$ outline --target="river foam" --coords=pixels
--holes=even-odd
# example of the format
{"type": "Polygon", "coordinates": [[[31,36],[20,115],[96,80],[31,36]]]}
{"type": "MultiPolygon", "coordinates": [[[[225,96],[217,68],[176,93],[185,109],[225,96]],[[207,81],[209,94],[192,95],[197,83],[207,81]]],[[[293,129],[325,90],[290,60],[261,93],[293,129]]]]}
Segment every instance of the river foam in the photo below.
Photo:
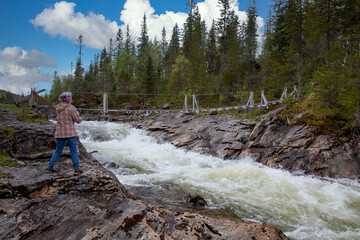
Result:
{"type": "Polygon", "coordinates": [[[355,181],[343,179],[338,180],[299,175],[295,175],[283,170],[270,168],[256,163],[249,158],[238,160],[226,160],[179,149],[168,143],[159,144],[157,140],[147,135],[145,131],[133,128],[128,125],[120,123],[98,122],[84,122],[76,127],[82,142],[89,152],[97,151],[96,157],[105,163],[113,162],[120,166],[118,169],[111,169],[119,179],[122,184],[128,187],[141,186],[157,189],[157,197],[173,197],[187,193],[196,193],[202,196],[210,203],[210,207],[226,209],[239,217],[277,226],[288,236],[293,239],[360,239],[360,184],[355,181]]]}

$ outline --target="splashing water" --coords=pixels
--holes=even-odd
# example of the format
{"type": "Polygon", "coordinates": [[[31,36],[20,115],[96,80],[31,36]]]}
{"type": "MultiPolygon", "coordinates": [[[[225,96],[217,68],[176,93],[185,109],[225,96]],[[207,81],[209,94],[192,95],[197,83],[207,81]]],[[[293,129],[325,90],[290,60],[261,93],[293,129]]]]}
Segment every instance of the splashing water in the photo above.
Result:
{"type": "Polygon", "coordinates": [[[82,142],[89,152],[98,151],[96,158],[105,163],[115,162],[120,167],[116,169],[111,169],[119,179],[121,183],[127,187],[147,187],[156,189],[156,197],[178,198],[185,193],[197,193],[206,199],[212,208],[223,208],[242,218],[276,226],[292,239],[360,239],[360,184],[356,181],[342,179],[338,180],[308,176],[296,176],[284,170],[274,169],[258,164],[247,158],[240,160],[225,160],[179,149],[168,143],[160,144],[154,138],[147,136],[146,132],[121,123],[95,122],[84,122],[76,127],[82,142]]]}

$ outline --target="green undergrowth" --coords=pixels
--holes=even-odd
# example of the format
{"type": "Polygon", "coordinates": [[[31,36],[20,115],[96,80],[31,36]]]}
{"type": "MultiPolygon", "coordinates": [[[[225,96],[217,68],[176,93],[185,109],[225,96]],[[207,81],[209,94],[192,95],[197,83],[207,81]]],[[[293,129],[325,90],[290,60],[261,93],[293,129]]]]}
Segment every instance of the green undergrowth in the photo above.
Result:
{"type": "Polygon", "coordinates": [[[0,154],[0,165],[1,167],[10,166],[10,167],[12,166],[16,166],[18,161],[17,159],[14,160],[10,158],[9,154],[5,153],[1,153],[3,154],[0,154]]]}
{"type": "Polygon", "coordinates": [[[15,133],[15,129],[13,127],[9,126],[4,126],[6,127],[1,127],[0,130],[2,130],[8,138],[12,138],[13,137],[15,133]]]}
{"type": "Polygon", "coordinates": [[[20,110],[20,108],[15,105],[5,104],[0,104],[0,109],[13,110],[20,110]]]}
{"type": "Polygon", "coordinates": [[[281,107],[284,108],[281,112],[276,115],[277,119],[285,122],[290,125],[297,124],[305,124],[311,126],[317,127],[321,134],[339,134],[353,132],[359,132],[360,124],[356,115],[356,106],[354,101],[345,101],[346,99],[336,108],[327,106],[318,100],[318,96],[311,92],[301,99],[297,98],[291,96],[285,99],[283,103],[260,108],[245,109],[224,111],[218,112],[218,115],[223,116],[234,116],[242,118],[254,119],[258,121],[266,114],[281,107]]]}
{"type": "Polygon", "coordinates": [[[47,117],[39,113],[27,109],[23,109],[18,113],[16,115],[17,119],[22,122],[30,124],[39,124],[43,125],[50,124],[52,123],[47,119],[47,117]]]}
{"type": "MultiPolygon", "coordinates": [[[[6,179],[13,178],[13,175],[10,173],[1,173],[0,175],[0,179],[6,179]]],[[[0,188],[1,190],[1,185],[0,188]]]]}
{"type": "Polygon", "coordinates": [[[299,123],[317,127],[322,134],[340,134],[346,132],[359,131],[359,124],[356,118],[356,109],[340,108],[337,109],[329,107],[325,107],[318,102],[315,98],[314,94],[310,94],[304,98],[300,101],[293,99],[287,99],[284,103],[285,109],[277,115],[278,118],[283,120],[290,124],[294,124],[299,123]]]}
{"type": "Polygon", "coordinates": [[[276,105],[272,105],[267,107],[260,107],[262,108],[257,107],[245,109],[241,109],[239,110],[233,109],[224,111],[220,111],[218,114],[221,116],[235,116],[235,117],[251,119],[260,120],[262,116],[280,107],[282,105],[278,104],[276,105]]]}
{"type": "Polygon", "coordinates": [[[45,115],[36,112],[31,110],[24,106],[18,107],[14,105],[0,104],[0,109],[3,109],[10,110],[10,113],[5,114],[8,115],[14,115],[18,121],[19,121],[30,124],[39,124],[43,125],[47,124],[51,124],[51,123],[45,115]]]}

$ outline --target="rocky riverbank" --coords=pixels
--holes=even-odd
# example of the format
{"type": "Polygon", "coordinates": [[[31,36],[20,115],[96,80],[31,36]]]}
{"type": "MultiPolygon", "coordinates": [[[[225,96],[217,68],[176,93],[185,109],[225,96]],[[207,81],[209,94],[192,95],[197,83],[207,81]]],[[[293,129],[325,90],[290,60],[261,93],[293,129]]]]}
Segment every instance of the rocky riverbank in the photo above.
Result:
{"type": "Polygon", "coordinates": [[[63,153],[56,167],[58,172],[46,174],[45,169],[55,146],[53,135],[54,131],[54,125],[47,125],[27,124],[18,121],[7,113],[0,116],[0,141],[3,160],[0,169],[0,232],[0,239],[289,239],[276,227],[238,219],[222,213],[202,214],[201,209],[189,209],[189,211],[172,211],[159,206],[155,206],[133,198],[112,173],[104,168],[87,151],[79,142],[79,155],[81,168],[85,171],[80,175],[73,175],[71,159],[68,152],[63,153]]]}
{"type": "Polygon", "coordinates": [[[243,119],[231,116],[209,115],[194,115],[190,113],[170,114],[154,115],[143,119],[130,122],[135,126],[147,130],[149,134],[165,142],[169,142],[176,146],[190,150],[219,157],[225,159],[239,159],[248,156],[255,161],[271,167],[283,168],[292,172],[297,172],[326,177],[360,179],[360,138],[357,136],[321,135],[319,129],[301,124],[290,125],[269,114],[259,121],[248,119],[243,119]]]}

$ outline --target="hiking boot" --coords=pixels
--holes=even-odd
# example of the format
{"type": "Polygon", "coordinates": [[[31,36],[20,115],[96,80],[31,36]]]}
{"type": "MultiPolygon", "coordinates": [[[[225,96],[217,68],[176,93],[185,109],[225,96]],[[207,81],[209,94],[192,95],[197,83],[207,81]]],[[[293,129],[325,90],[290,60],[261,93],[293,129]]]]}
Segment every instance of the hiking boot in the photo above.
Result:
{"type": "Polygon", "coordinates": [[[53,173],[57,171],[52,167],[47,167],[45,170],[46,172],[53,173]]]}
{"type": "Polygon", "coordinates": [[[78,175],[82,173],[84,171],[80,169],[75,169],[74,171],[74,175],[78,175]]]}

